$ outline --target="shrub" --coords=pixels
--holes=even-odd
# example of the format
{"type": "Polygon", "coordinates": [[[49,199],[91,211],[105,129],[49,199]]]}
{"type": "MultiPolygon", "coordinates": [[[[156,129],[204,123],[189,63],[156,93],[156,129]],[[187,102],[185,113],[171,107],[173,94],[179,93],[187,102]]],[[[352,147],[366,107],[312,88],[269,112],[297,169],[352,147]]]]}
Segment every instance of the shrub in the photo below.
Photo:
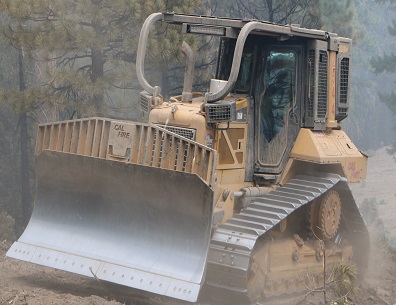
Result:
{"type": "Polygon", "coordinates": [[[357,281],[357,269],[355,265],[345,262],[341,262],[335,267],[334,272],[334,276],[335,290],[336,294],[340,297],[346,297],[349,293],[353,293],[355,289],[356,279],[357,281]]]}

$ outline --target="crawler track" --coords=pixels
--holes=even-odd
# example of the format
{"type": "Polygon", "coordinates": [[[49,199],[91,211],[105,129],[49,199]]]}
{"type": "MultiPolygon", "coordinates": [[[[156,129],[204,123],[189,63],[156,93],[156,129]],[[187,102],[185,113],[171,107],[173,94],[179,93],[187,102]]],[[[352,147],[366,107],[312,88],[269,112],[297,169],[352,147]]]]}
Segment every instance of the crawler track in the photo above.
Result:
{"type": "MultiPolygon", "coordinates": [[[[369,244],[368,233],[345,179],[338,175],[332,174],[318,176],[299,175],[284,185],[259,198],[252,198],[250,204],[239,213],[220,226],[214,233],[210,245],[208,260],[206,282],[210,290],[224,292],[234,300],[235,304],[250,303],[251,294],[249,290],[249,269],[252,262],[252,254],[258,244],[258,239],[263,237],[281,221],[289,217],[292,213],[311,202],[332,188],[340,194],[342,205],[342,221],[347,233],[342,237],[350,239],[354,253],[359,253],[359,246],[363,249],[369,244]]],[[[366,268],[368,258],[366,254],[355,260],[361,270],[366,268]]],[[[289,291],[277,291],[280,295],[289,291]]],[[[270,286],[275,283],[265,283],[265,285],[270,286]]]]}

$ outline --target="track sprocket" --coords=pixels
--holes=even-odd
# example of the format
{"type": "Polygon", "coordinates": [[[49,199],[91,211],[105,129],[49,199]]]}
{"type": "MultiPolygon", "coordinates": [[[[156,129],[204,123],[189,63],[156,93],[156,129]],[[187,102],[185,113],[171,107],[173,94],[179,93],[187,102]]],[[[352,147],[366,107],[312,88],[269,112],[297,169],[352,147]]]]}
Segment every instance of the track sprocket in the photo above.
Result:
{"type": "Polygon", "coordinates": [[[311,211],[311,228],[313,232],[318,238],[323,240],[332,239],[336,234],[339,227],[340,222],[341,218],[341,202],[339,194],[335,190],[330,190],[325,194],[317,201],[312,204],[311,211]]]}

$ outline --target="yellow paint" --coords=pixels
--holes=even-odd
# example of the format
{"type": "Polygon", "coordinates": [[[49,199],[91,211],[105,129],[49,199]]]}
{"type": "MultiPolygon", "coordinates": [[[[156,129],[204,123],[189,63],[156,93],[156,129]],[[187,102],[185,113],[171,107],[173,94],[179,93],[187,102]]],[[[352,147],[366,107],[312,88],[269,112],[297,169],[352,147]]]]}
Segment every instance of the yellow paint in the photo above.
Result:
{"type": "Polygon", "coordinates": [[[205,117],[201,111],[201,106],[203,102],[203,97],[197,97],[199,98],[194,98],[192,103],[184,103],[178,102],[168,103],[164,103],[160,106],[152,110],[149,117],[149,122],[154,124],[167,125],[186,128],[191,128],[196,130],[196,137],[195,141],[202,144],[206,145],[205,134],[206,136],[206,122],[205,117]]]}
{"type": "Polygon", "coordinates": [[[357,182],[366,177],[367,161],[367,156],[363,155],[356,147],[343,130],[331,130],[327,132],[319,131],[313,131],[309,129],[301,129],[295,143],[290,155],[290,159],[300,160],[317,163],[318,164],[340,164],[346,178],[351,182],[357,182]]]}
{"type": "Polygon", "coordinates": [[[336,57],[336,52],[330,50],[329,54],[328,77],[328,115],[327,119],[326,126],[328,129],[337,127],[337,122],[335,118],[335,114],[336,94],[336,62],[337,58],[336,57]]]}
{"type": "Polygon", "coordinates": [[[236,109],[237,111],[247,107],[247,105],[248,103],[246,98],[239,98],[241,99],[237,99],[236,102],[236,109]]]}
{"type": "Polygon", "coordinates": [[[340,44],[339,49],[339,51],[340,53],[344,53],[348,51],[349,50],[347,45],[340,44]]]}

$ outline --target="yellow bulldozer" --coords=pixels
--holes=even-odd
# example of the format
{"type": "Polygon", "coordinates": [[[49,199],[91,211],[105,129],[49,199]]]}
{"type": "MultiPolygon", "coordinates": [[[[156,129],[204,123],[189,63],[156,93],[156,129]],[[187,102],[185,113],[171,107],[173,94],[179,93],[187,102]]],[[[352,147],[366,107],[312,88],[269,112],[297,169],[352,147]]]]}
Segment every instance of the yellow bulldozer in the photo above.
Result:
{"type": "Polygon", "coordinates": [[[107,118],[87,118],[43,124],[39,126],[36,145],[37,193],[33,214],[25,231],[9,250],[7,256],[190,302],[196,302],[203,287],[210,292],[233,300],[230,304],[247,304],[306,289],[307,274],[319,281],[323,277],[323,260],[325,255],[328,270],[342,261],[356,265],[361,277],[365,272],[368,262],[369,237],[366,227],[348,186],[349,182],[359,182],[366,174],[367,157],[359,151],[341,128],[340,122],[348,116],[351,54],[351,40],[326,31],[303,28],[297,25],[281,25],[255,20],[246,20],[168,13],[154,13],[147,18],[141,30],[136,65],[138,79],[143,89],[140,97],[141,109],[150,117],[147,124],[107,118]],[[194,92],[194,53],[186,42],[181,46],[186,58],[183,93],[164,100],[160,87],[151,85],[146,79],[144,65],[150,29],[157,21],[180,26],[183,35],[210,35],[218,37],[219,44],[216,77],[208,81],[206,92],[194,92]]]}

